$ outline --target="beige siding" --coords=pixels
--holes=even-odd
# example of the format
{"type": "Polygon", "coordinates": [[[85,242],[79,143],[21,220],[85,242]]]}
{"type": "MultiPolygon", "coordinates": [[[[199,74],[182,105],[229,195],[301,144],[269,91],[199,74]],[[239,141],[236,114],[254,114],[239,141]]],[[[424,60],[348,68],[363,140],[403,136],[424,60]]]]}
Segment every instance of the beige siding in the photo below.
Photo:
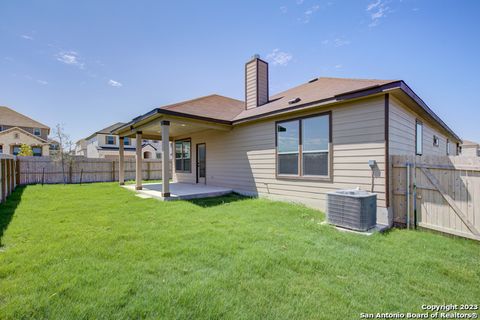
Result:
{"type": "MultiPolygon", "coordinates": [[[[325,205],[325,192],[337,189],[360,187],[365,190],[370,190],[372,181],[372,172],[368,165],[368,160],[376,160],[378,164],[378,174],[374,181],[374,191],[378,193],[378,207],[385,207],[385,180],[384,171],[385,167],[384,116],[384,96],[349,103],[332,109],[333,162],[332,181],[290,180],[275,178],[275,121],[289,118],[284,117],[236,126],[230,132],[206,131],[189,136],[192,140],[192,174],[176,173],[173,178],[178,181],[195,183],[195,147],[197,143],[206,143],[207,155],[207,184],[233,188],[237,192],[277,198],[292,199],[323,209],[325,205]]],[[[323,112],[328,110],[320,109],[309,113],[323,112]]]]}
{"type": "Polygon", "coordinates": [[[257,62],[253,61],[246,65],[246,105],[247,109],[256,107],[257,99],[257,90],[256,85],[257,81],[256,76],[256,63],[257,62]]]}
{"type": "MultiPolygon", "coordinates": [[[[436,129],[425,119],[417,115],[409,109],[401,102],[394,97],[390,95],[389,119],[390,125],[390,130],[389,134],[390,138],[389,149],[390,155],[415,155],[415,128],[417,119],[423,122],[423,155],[429,155],[446,156],[446,146],[447,136],[443,133],[436,129]],[[435,135],[439,137],[439,147],[433,145],[433,136],[435,135]]],[[[451,150],[452,156],[455,152],[456,146],[456,142],[450,137],[451,145],[451,150]]]]}

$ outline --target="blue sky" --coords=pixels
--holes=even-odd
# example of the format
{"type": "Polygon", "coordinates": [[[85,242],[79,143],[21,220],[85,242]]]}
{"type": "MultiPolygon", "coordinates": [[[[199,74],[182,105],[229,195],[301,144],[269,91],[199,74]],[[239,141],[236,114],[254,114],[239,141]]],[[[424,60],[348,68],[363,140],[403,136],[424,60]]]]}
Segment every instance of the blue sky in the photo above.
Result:
{"type": "Polygon", "coordinates": [[[480,88],[480,19],[480,1],[441,1],[393,0],[318,1],[314,0],[249,1],[12,1],[2,0],[0,4],[0,105],[7,105],[52,127],[61,122],[72,138],[76,140],[118,121],[127,121],[157,106],[214,93],[242,99],[244,94],[244,63],[256,52],[270,62],[270,92],[275,93],[319,76],[388,79],[403,79],[453,129],[464,139],[480,141],[480,107],[477,95],[480,88]]]}

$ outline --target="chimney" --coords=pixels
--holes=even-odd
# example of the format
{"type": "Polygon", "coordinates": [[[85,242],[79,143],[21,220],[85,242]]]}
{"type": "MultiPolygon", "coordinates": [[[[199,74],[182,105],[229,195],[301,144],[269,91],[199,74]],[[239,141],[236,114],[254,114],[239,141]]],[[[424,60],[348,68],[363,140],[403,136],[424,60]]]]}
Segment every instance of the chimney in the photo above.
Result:
{"type": "Polygon", "coordinates": [[[246,109],[251,109],[263,105],[269,101],[268,68],[268,63],[260,58],[261,57],[257,54],[252,57],[252,59],[245,64],[245,103],[246,109]]]}

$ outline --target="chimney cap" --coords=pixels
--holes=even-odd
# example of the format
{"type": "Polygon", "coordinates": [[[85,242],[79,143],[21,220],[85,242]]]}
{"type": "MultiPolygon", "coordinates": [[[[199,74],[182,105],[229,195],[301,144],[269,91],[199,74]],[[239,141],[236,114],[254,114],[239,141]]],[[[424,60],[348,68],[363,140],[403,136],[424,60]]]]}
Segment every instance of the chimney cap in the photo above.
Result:
{"type": "Polygon", "coordinates": [[[258,54],[254,54],[252,57],[252,59],[260,59],[260,55],[257,53],[258,54]]]}

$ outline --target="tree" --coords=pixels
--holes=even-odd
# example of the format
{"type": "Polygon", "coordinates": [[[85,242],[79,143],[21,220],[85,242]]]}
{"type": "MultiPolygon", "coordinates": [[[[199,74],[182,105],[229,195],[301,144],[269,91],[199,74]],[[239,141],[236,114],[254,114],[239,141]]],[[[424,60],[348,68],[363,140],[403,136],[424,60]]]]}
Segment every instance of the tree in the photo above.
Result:
{"type": "Polygon", "coordinates": [[[19,151],[18,156],[33,156],[33,151],[30,145],[22,144],[19,151]]]}
{"type": "Polygon", "coordinates": [[[63,125],[57,124],[54,130],[54,135],[55,139],[58,143],[59,149],[54,155],[54,159],[61,162],[63,179],[65,185],[67,183],[67,179],[65,169],[67,163],[70,167],[74,161],[73,150],[74,144],[71,140],[68,134],[66,134],[64,130],[63,125]]]}

